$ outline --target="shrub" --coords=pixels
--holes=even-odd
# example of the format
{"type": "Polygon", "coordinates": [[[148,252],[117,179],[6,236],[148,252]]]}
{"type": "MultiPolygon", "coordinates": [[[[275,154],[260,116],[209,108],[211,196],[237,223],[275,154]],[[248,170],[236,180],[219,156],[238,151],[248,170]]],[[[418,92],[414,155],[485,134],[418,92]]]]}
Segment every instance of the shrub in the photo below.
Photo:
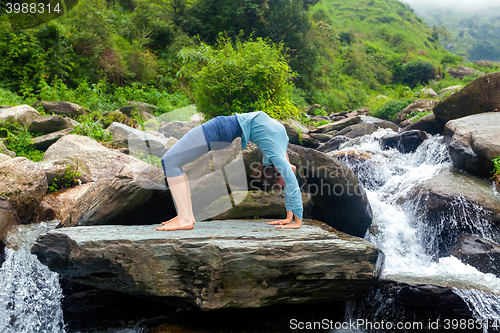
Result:
{"type": "Polygon", "coordinates": [[[499,156],[492,160],[492,161],[494,165],[494,168],[492,172],[494,175],[495,176],[500,175],[500,156],[499,156]]]}
{"type": "Polygon", "coordinates": [[[416,60],[403,65],[402,82],[408,85],[413,88],[420,83],[427,84],[429,80],[434,78],[435,76],[436,69],[431,63],[420,60],[416,60]]]}
{"type": "Polygon", "coordinates": [[[373,110],[372,115],[379,118],[393,121],[394,116],[405,108],[416,99],[412,98],[408,99],[404,98],[406,99],[401,99],[389,100],[385,103],[379,107],[373,110]]]}
{"type": "Polygon", "coordinates": [[[95,121],[91,115],[87,115],[83,116],[79,116],[77,120],[80,124],[73,129],[72,134],[75,134],[87,136],[97,141],[102,142],[111,141],[112,137],[110,133],[104,130],[103,125],[99,121],[95,121]]]}
{"type": "Polygon", "coordinates": [[[6,140],[6,145],[7,149],[15,152],[18,157],[21,156],[26,157],[31,160],[35,162],[42,161],[44,153],[43,151],[38,150],[31,146],[31,141],[32,137],[31,133],[27,129],[27,128],[19,124],[12,119],[8,119],[6,120],[0,121],[0,137],[5,138],[6,140]]]}
{"type": "Polygon", "coordinates": [[[55,178],[53,183],[49,185],[47,192],[54,192],[59,190],[65,187],[69,187],[77,184],[77,178],[81,176],[80,172],[79,172],[68,165],[62,174],[59,173],[59,169],[57,170],[58,174],[59,175],[55,178]]]}
{"type": "Polygon", "coordinates": [[[291,86],[290,79],[294,76],[288,64],[281,45],[275,45],[259,37],[254,41],[249,40],[243,43],[239,39],[233,44],[229,39],[221,38],[215,49],[203,43],[198,48],[182,49],[181,55],[186,63],[180,75],[192,75],[194,82],[194,93],[198,109],[205,114],[207,119],[217,116],[261,110],[276,118],[283,118],[298,114],[298,110],[291,101],[291,86]]]}

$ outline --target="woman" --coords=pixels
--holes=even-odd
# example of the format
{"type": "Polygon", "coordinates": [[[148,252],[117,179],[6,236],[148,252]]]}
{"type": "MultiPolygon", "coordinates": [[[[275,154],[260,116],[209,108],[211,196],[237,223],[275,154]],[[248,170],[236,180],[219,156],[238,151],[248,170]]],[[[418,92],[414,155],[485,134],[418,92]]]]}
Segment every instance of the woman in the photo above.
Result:
{"type": "Polygon", "coordinates": [[[296,168],[289,163],[287,152],[288,140],[285,127],[261,111],[242,114],[237,114],[226,117],[222,116],[214,118],[206,123],[192,129],[162,156],[162,164],[170,190],[177,208],[178,216],[166,222],[162,222],[163,226],[156,229],[159,231],[188,230],[193,228],[195,221],[193,213],[188,179],[181,167],[186,164],[198,158],[210,150],[216,150],[226,148],[236,137],[241,137],[241,145],[244,150],[250,140],[263,152],[263,166],[269,166],[273,165],[279,173],[278,179],[281,186],[285,185],[285,204],[287,212],[286,219],[267,223],[278,228],[297,229],[301,227],[303,210],[301,193],[294,172],[296,168]],[[295,223],[291,222],[295,216],[295,223]]]}

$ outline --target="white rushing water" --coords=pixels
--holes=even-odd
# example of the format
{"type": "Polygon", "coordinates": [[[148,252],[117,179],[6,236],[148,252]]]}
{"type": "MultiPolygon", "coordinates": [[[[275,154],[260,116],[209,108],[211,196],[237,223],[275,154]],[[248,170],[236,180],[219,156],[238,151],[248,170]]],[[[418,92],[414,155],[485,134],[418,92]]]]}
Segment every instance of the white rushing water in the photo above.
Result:
{"type": "Polygon", "coordinates": [[[17,333],[48,332],[55,333],[64,332],[63,312],[61,307],[62,291],[60,287],[58,274],[52,272],[44,265],[40,263],[36,256],[31,254],[30,250],[34,242],[39,235],[55,227],[56,223],[43,223],[29,226],[17,226],[9,233],[8,238],[9,247],[6,251],[6,259],[0,270],[0,333],[17,333]]]}
{"type": "Polygon", "coordinates": [[[500,236],[489,223],[484,209],[457,197],[450,202],[451,212],[438,217],[439,223],[432,225],[426,221],[425,209],[422,209],[422,198],[418,194],[419,185],[440,173],[453,169],[442,137],[434,136],[425,141],[414,153],[403,154],[394,149],[386,150],[381,149],[378,139],[393,131],[382,129],[372,135],[350,140],[341,146],[341,151],[360,151],[372,153],[372,157],[367,162],[360,162],[339,158],[354,171],[367,190],[367,195],[372,208],[374,217],[371,231],[365,238],[377,246],[385,253],[385,264],[382,274],[382,279],[418,284],[432,284],[442,286],[452,286],[455,293],[464,299],[476,318],[500,320],[500,279],[492,274],[486,274],[452,256],[445,254],[440,258],[440,245],[443,241],[441,234],[445,229],[465,229],[468,233],[498,242],[500,236]]]}

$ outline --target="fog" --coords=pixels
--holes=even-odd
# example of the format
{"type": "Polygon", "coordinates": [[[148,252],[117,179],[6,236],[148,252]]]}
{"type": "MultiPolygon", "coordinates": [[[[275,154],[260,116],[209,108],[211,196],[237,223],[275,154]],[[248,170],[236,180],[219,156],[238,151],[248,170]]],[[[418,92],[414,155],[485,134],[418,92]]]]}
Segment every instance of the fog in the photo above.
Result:
{"type": "Polygon", "coordinates": [[[413,9],[417,10],[420,8],[432,8],[441,7],[465,10],[472,10],[483,9],[491,7],[496,7],[500,6],[500,0],[473,0],[475,1],[467,0],[402,0],[402,2],[410,4],[413,9]]]}

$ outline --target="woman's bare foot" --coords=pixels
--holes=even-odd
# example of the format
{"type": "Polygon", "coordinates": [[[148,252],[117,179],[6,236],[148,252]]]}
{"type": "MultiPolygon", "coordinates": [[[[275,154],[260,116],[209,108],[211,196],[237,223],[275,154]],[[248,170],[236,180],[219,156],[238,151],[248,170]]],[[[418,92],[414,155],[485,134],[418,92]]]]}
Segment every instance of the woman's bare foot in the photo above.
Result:
{"type": "Polygon", "coordinates": [[[189,220],[187,221],[183,221],[181,222],[178,216],[176,220],[175,218],[166,222],[169,224],[156,228],[157,231],[165,231],[184,230],[189,230],[193,229],[194,225],[194,221],[189,220]]]}
{"type": "MultiPolygon", "coordinates": [[[[162,221],[162,225],[165,225],[175,222],[179,223],[178,222],[179,217],[177,216],[175,216],[175,217],[167,221],[163,222],[162,221]]],[[[194,225],[197,222],[193,222],[194,225]]]]}

